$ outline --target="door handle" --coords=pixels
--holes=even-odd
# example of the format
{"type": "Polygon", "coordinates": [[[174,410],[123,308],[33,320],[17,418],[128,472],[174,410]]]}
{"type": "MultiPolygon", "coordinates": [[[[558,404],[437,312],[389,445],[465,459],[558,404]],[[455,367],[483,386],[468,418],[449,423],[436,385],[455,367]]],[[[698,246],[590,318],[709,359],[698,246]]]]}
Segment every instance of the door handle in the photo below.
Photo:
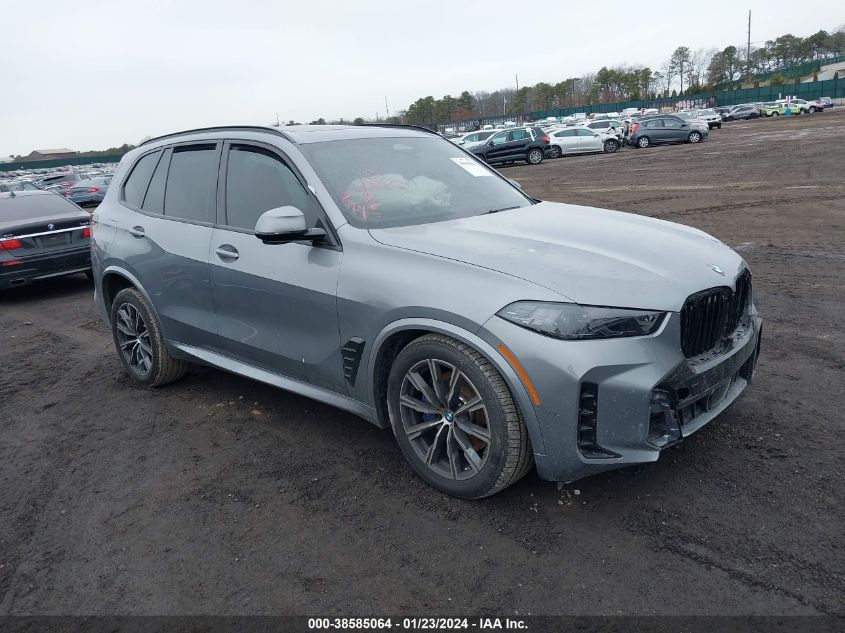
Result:
{"type": "Polygon", "coordinates": [[[130,228],[128,232],[135,238],[141,238],[145,237],[145,231],[143,227],[139,226],[135,226],[130,228]]]}
{"type": "Polygon", "coordinates": [[[227,262],[231,262],[235,261],[239,258],[239,254],[237,250],[234,246],[227,244],[222,244],[216,248],[216,254],[222,261],[227,262]]]}

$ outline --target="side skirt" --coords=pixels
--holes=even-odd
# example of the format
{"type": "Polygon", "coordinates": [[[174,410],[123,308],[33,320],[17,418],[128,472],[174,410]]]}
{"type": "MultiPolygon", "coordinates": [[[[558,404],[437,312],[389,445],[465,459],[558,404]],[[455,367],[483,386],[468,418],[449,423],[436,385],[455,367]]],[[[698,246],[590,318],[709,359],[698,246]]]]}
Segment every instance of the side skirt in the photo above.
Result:
{"type": "Polygon", "coordinates": [[[168,346],[179,356],[249,378],[322,402],[349,412],[361,417],[374,424],[378,425],[376,413],[374,409],[352,398],[250,365],[218,353],[176,342],[168,341],[168,346]]]}

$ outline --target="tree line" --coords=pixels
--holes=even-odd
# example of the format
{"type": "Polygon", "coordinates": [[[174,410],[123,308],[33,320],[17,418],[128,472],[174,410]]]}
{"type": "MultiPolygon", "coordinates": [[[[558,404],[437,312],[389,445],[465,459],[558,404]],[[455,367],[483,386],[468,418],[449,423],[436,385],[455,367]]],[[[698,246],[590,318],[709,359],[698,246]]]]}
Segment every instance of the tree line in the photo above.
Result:
{"type": "MultiPolygon", "coordinates": [[[[785,34],[758,47],[752,47],[749,56],[746,46],[728,46],[723,49],[677,47],[659,68],[654,69],[641,65],[606,66],[595,72],[553,83],[540,82],[534,85],[486,91],[463,91],[456,97],[446,95],[439,99],[429,96],[419,98],[389,119],[390,122],[426,125],[437,122],[470,120],[488,117],[601,103],[608,103],[684,95],[715,89],[762,74],[775,72],[769,83],[783,83],[783,79],[776,72],[803,63],[828,59],[845,54],[845,24],[830,32],[822,30],[807,37],[785,34]]],[[[359,117],[346,123],[364,123],[365,119],[359,117]]],[[[326,123],[322,118],[311,122],[315,124],[326,123]]]]}

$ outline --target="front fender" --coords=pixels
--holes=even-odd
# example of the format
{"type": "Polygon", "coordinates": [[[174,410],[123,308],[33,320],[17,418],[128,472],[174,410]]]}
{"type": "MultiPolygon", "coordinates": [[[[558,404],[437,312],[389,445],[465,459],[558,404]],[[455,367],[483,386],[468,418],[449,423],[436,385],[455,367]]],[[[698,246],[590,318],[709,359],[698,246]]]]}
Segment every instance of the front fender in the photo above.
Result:
{"type": "MultiPolygon", "coordinates": [[[[368,393],[376,410],[380,411],[377,388],[377,361],[383,345],[391,335],[407,330],[423,330],[447,335],[472,347],[484,356],[497,370],[505,381],[521,412],[531,440],[533,452],[540,455],[545,455],[545,445],[530,395],[516,373],[499,352],[474,333],[446,322],[430,319],[405,318],[394,322],[383,328],[374,341],[367,362],[368,393]]],[[[389,420],[381,420],[383,426],[389,426],[389,420]]]]}

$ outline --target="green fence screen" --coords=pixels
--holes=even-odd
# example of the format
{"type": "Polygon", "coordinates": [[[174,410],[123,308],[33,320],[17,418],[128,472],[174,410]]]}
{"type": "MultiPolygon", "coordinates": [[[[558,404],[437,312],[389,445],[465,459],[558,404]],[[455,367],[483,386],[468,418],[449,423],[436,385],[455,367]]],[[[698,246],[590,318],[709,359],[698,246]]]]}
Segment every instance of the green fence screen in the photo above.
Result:
{"type": "Polygon", "coordinates": [[[69,165],[87,165],[95,163],[108,163],[119,162],[123,155],[108,155],[110,156],[80,157],[32,161],[24,161],[9,163],[0,163],[0,171],[13,171],[21,169],[57,168],[69,165]]]}

